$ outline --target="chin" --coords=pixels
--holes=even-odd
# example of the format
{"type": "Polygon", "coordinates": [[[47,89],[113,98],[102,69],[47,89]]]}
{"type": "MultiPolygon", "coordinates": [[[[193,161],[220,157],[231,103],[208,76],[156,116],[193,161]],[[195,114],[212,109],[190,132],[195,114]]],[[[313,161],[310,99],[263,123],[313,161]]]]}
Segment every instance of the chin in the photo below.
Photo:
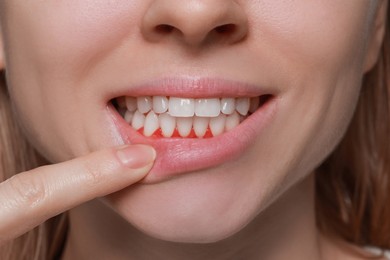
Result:
{"type": "Polygon", "coordinates": [[[255,194],[254,190],[263,190],[239,177],[233,166],[230,171],[225,169],[215,169],[203,172],[197,172],[156,184],[139,184],[110,195],[108,204],[128,222],[144,233],[152,237],[166,241],[188,243],[213,243],[228,238],[244,228],[257,214],[261,194],[255,194]]]}
{"type": "Polygon", "coordinates": [[[223,220],[211,222],[204,223],[203,219],[194,220],[184,219],[176,219],[171,220],[169,224],[157,222],[147,223],[133,223],[134,226],[145,234],[154,238],[170,242],[180,243],[203,244],[215,243],[230,237],[242,229],[245,225],[242,223],[227,223],[223,220]]]}

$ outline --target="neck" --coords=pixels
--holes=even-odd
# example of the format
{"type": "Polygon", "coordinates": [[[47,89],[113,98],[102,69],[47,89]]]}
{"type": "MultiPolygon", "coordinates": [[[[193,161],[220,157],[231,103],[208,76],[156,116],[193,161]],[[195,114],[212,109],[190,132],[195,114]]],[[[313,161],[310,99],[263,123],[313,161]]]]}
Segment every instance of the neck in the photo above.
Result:
{"type": "Polygon", "coordinates": [[[142,259],[263,259],[267,260],[280,259],[320,259],[319,233],[315,223],[314,198],[314,177],[310,177],[291,189],[259,215],[241,231],[226,239],[212,244],[196,244],[174,243],[160,240],[150,237],[135,229],[113,211],[98,200],[83,205],[70,211],[70,231],[63,259],[142,259]]]}

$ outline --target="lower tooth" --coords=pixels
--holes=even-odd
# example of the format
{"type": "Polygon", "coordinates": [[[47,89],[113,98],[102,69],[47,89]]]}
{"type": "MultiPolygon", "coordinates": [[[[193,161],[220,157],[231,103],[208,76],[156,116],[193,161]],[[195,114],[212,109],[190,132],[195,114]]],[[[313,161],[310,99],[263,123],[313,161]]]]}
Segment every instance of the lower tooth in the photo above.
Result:
{"type": "Polygon", "coordinates": [[[210,122],[210,129],[213,135],[213,136],[217,136],[223,133],[225,128],[226,116],[227,115],[221,114],[219,116],[211,119],[210,122]]]}
{"type": "Polygon", "coordinates": [[[211,119],[204,117],[194,117],[193,125],[194,131],[197,137],[203,137],[205,134],[207,130],[209,124],[209,120],[211,119]]]}
{"type": "Polygon", "coordinates": [[[164,113],[159,115],[159,123],[161,128],[162,134],[165,137],[170,137],[172,136],[176,126],[176,121],[175,117],[170,116],[168,113],[164,113]]]}
{"type": "Polygon", "coordinates": [[[155,131],[159,128],[159,124],[158,117],[153,111],[150,111],[146,117],[144,125],[144,135],[147,136],[152,136],[155,131]]]}
{"type": "Polygon", "coordinates": [[[134,112],[129,112],[131,111],[126,110],[124,117],[125,121],[130,124],[132,121],[134,114],[134,112]]]}
{"type": "Polygon", "coordinates": [[[238,125],[239,125],[240,121],[240,115],[236,112],[235,112],[231,115],[227,116],[225,126],[225,130],[228,131],[234,128],[238,125]]]}
{"type": "Polygon", "coordinates": [[[181,137],[187,137],[190,133],[192,128],[192,124],[193,118],[191,117],[178,117],[177,120],[177,128],[179,133],[181,137]]]}
{"type": "Polygon", "coordinates": [[[136,130],[138,130],[144,126],[145,118],[145,116],[137,110],[134,114],[133,118],[132,119],[132,127],[136,130]]]}

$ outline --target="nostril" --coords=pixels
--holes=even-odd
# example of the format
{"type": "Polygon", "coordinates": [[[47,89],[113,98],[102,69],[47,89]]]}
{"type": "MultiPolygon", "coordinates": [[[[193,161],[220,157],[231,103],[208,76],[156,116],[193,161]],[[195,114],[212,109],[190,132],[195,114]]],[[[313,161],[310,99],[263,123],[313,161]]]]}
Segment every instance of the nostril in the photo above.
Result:
{"type": "Polygon", "coordinates": [[[152,1],[142,18],[141,29],[142,35],[145,40],[153,42],[175,43],[179,43],[189,47],[209,46],[214,43],[219,44],[234,44],[240,42],[244,39],[248,31],[248,19],[244,5],[235,0],[217,1],[184,1],[169,0],[165,1],[152,1]]]}
{"type": "Polygon", "coordinates": [[[155,31],[160,34],[168,34],[172,32],[175,28],[176,27],[166,24],[160,24],[155,27],[155,31]]]}
{"type": "Polygon", "coordinates": [[[226,24],[219,26],[214,29],[218,34],[233,34],[236,30],[236,25],[234,24],[226,24]]]}

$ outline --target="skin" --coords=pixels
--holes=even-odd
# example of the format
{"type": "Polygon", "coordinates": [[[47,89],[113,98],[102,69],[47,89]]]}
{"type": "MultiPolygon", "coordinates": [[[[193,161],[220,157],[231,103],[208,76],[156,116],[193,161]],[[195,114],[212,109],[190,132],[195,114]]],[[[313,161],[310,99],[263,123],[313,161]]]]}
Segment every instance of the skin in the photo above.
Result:
{"type": "MultiPolygon", "coordinates": [[[[358,0],[327,1],[255,0],[246,1],[214,0],[205,1],[159,0],[112,1],[102,0],[68,1],[40,1],[4,0],[0,4],[1,43],[4,51],[0,55],[0,65],[6,69],[8,86],[16,114],[28,138],[41,153],[55,164],[81,156],[75,163],[63,163],[50,167],[62,167],[58,179],[49,177],[57,168],[45,170],[46,187],[57,187],[70,170],[76,177],[92,171],[78,168],[90,157],[98,163],[102,158],[87,154],[105,148],[123,144],[106,109],[111,89],[125,84],[131,86],[167,76],[210,77],[241,81],[257,85],[273,86],[278,98],[277,112],[271,122],[254,142],[237,160],[151,185],[140,184],[122,189],[144,176],[150,167],[125,184],[113,184],[103,192],[105,182],[100,180],[95,193],[77,197],[73,202],[53,210],[53,201],[45,197],[37,211],[45,216],[70,208],[84,201],[123,189],[104,198],[84,204],[70,211],[71,229],[63,259],[130,259],[152,259],[157,256],[161,259],[223,259],[240,257],[246,259],[355,259],[345,248],[320,234],[315,225],[313,171],[332,151],[341,139],[352,117],[360,92],[362,76],[375,64],[382,40],[388,1],[358,0]],[[221,24],[234,24],[237,29],[221,36],[212,33],[221,24]],[[175,29],[170,33],[157,33],[155,27],[162,24],[169,24],[175,29]]],[[[113,179],[125,178],[124,169],[102,165],[102,172],[119,173],[113,179]]],[[[51,192],[65,196],[67,190],[77,190],[71,185],[60,185],[51,192]]],[[[11,228],[20,220],[3,227],[11,238],[22,232],[11,228]]],[[[27,174],[31,179],[45,171],[39,169],[27,174]]],[[[90,184],[80,181],[77,187],[90,184]]]]}

